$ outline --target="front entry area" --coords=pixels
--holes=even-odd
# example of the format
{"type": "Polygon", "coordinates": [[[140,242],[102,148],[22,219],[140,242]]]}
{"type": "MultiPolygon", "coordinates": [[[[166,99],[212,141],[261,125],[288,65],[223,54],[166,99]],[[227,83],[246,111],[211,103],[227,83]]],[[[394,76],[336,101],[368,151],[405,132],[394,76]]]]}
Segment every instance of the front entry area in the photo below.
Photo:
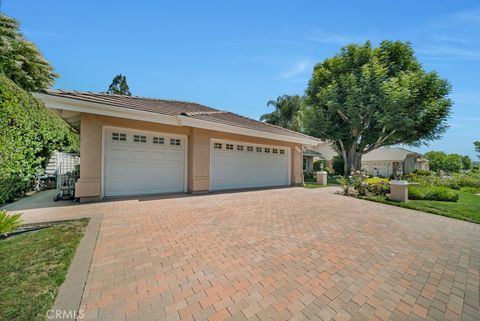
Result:
{"type": "Polygon", "coordinates": [[[290,148],[279,146],[253,144],[245,142],[217,140],[211,140],[211,167],[210,190],[214,191],[219,190],[278,186],[290,185],[290,148]]]}
{"type": "Polygon", "coordinates": [[[182,192],[186,191],[186,140],[184,136],[147,132],[118,128],[104,128],[104,196],[122,196],[182,192]]]}

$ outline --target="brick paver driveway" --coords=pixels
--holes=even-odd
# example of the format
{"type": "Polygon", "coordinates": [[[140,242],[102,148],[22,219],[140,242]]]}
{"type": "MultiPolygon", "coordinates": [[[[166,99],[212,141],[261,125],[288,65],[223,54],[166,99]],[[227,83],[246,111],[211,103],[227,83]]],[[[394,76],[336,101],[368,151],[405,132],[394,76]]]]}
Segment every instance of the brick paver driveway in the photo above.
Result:
{"type": "Polygon", "coordinates": [[[73,207],[69,210],[92,209],[104,215],[81,306],[87,313],[86,319],[115,320],[408,320],[479,320],[480,225],[336,195],[331,188],[317,189],[290,188],[282,189],[164,199],[125,200],[73,207]]]}

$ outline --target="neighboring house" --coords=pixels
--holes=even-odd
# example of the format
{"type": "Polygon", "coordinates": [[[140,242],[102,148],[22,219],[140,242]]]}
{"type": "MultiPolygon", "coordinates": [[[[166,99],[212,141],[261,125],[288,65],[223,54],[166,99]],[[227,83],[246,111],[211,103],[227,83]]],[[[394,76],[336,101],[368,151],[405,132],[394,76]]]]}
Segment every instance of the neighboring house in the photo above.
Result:
{"type": "Polygon", "coordinates": [[[318,139],[299,133],[227,112],[218,110],[194,103],[87,92],[49,90],[33,94],[80,132],[80,151],[81,161],[80,178],[76,185],[76,196],[83,200],[114,196],[184,192],[204,192],[231,189],[295,185],[303,184],[302,161],[303,147],[318,144],[318,139]]]}
{"type": "Polygon", "coordinates": [[[324,158],[321,153],[320,153],[308,148],[304,148],[303,153],[303,173],[305,174],[309,174],[313,173],[313,165],[314,161],[320,160],[324,160],[324,158]]]}
{"type": "Polygon", "coordinates": [[[312,160],[315,161],[321,159],[322,159],[326,160],[331,170],[332,168],[332,161],[334,157],[338,155],[336,151],[332,148],[331,147],[329,143],[323,142],[321,142],[309,148],[310,149],[315,152],[316,152],[320,153],[322,157],[316,157],[312,160]]]}
{"type": "MultiPolygon", "coordinates": [[[[410,173],[417,169],[423,169],[428,170],[429,168],[428,160],[424,159],[421,154],[401,148],[393,147],[382,147],[366,154],[362,158],[362,167],[370,175],[388,177],[395,173],[397,168],[401,168],[406,173],[410,173]]],[[[330,147],[329,143],[321,142],[309,149],[320,153],[327,161],[331,165],[333,158],[338,155],[336,151],[330,147]]]]}
{"type": "Polygon", "coordinates": [[[384,147],[372,151],[362,156],[362,169],[366,170],[368,174],[374,176],[389,177],[396,174],[397,169],[402,169],[404,174],[412,172],[417,169],[422,169],[429,170],[428,160],[424,159],[421,154],[403,148],[393,147],[390,148],[384,147]]]}

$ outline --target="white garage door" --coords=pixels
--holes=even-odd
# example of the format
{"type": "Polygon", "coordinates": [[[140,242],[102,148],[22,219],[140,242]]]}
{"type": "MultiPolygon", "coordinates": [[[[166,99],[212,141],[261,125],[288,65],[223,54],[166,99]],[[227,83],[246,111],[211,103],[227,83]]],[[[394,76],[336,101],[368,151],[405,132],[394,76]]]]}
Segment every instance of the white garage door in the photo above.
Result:
{"type": "Polygon", "coordinates": [[[105,196],[112,196],[162,193],[183,192],[185,184],[185,138],[181,137],[158,133],[149,133],[120,129],[105,129],[105,138],[104,189],[105,196]]]}
{"type": "Polygon", "coordinates": [[[211,140],[211,190],[217,190],[275,186],[290,185],[289,149],[284,147],[264,145],[257,145],[248,143],[211,140]]]}

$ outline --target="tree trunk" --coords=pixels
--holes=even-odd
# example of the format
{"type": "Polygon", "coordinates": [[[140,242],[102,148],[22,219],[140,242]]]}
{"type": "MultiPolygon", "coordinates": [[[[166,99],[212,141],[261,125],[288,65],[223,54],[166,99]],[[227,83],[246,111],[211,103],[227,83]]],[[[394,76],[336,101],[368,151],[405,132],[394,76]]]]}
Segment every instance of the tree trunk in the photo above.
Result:
{"type": "Polygon", "coordinates": [[[351,175],[352,174],[352,170],[356,171],[362,169],[361,162],[362,157],[362,153],[361,152],[357,152],[356,147],[357,146],[353,145],[352,146],[347,154],[343,156],[344,160],[344,176],[347,177],[351,175]]]}

